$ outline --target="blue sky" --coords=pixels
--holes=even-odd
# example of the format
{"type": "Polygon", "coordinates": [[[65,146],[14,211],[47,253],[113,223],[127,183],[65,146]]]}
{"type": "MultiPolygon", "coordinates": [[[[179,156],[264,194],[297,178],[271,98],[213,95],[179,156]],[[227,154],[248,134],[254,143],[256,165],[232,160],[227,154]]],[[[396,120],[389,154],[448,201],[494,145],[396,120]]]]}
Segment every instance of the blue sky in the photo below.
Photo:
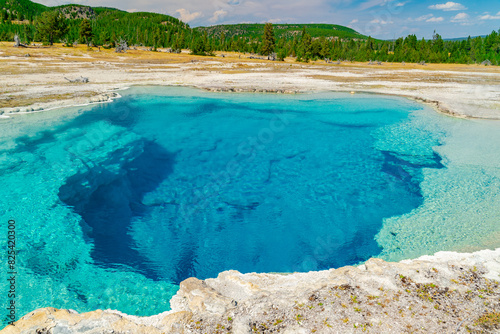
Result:
{"type": "MultiPolygon", "coordinates": [[[[330,23],[348,26],[364,34],[383,39],[387,39],[414,34],[421,38],[430,38],[435,30],[444,37],[451,38],[489,34],[493,30],[500,30],[500,0],[462,0],[452,1],[426,0],[422,1],[414,0],[274,0],[179,0],[77,0],[69,2],[95,6],[108,6],[130,11],[148,11],[162,13],[177,17],[193,26],[205,26],[217,24],[244,23],[330,23]]],[[[67,0],[40,0],[42,4],[51,5],[67,4],[67,0]]]]}

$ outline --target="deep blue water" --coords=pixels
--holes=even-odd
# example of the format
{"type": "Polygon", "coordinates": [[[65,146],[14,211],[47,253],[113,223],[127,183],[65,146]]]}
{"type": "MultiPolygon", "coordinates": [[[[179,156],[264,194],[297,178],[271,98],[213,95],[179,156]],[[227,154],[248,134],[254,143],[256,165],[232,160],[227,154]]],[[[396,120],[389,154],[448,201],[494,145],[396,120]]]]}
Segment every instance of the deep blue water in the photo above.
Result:
{"type": "Polygon", "coordinates": [[[81,311],[97,308],[113,308],[139,315],[153,314],[168,309],[168,299],[175,293],[178,283],[191,276],[201,278],[216,277],[219,272],[231,269],[247,272],[286,272],[320,270],[359,263],[379,254],[381,249],[375,238],[385,219],[409,213],[423,203],[421,184],[424,170],[443,168],[440,157],[433,148],[439,145],[445,133],[432,122],[415,122],[416,113],[432,113],[415,103],[402,99],[367,95],[321,94],[287,96],[240,94],[211,94],[184,88],[133,88],[113,103],[17,117],[2,123],[0,166],[3,203],[0,216],[16,218],[21,229],[19,267],[26,277],[19,289],[25,289],[19,305],[25,311],[44,306],[71,308],[81,311]],[[133,304],[142,298],[151,298],[139,306],[133,304]]]}
{"type": "MultiPolygon", "coordinates": [[[[110,172],[99,163],[71,177],[59,189],[59,199],[73,209],[93,231],[87,234],[94,246],[92,256],[102,266],[126,265],[152,279],[178,283],[191,276],[202,278],[215,277],[221,271],[235,269],[244,272],[284,272],[318,270],[358,263],[378,254],[380,250],[374,239],[384,218],[404,214],[422,203],[419,185],[419,173],[422,168],[441,168],[439,155],[423,155],[418,164],[406,160],[395,152],[376,150],[374,132],[380,127],[407,119],[410,114],[396,102],[386,107],[375,98],[352,102],[353,98],[317,99],[310,97],[295,99],[292,106],[284,99],[273,101],[232,101],[227,95],[222,98],[192,97],[169,95],[144,98],[139,95],[131,95],[92,113],[87,113],[73,121],[82,128],[103,120],[137,134],[142,138],[133,143],[141,153],[120,165],[118,171],[110,172]],[[97,178],[102,179],[94,191],[85,193],[84,189],[97,178]],[[121,117],[128,108],[128,117],[121,117]]],[[[120,157],[121,149],[111,153],[120,157]]]]}

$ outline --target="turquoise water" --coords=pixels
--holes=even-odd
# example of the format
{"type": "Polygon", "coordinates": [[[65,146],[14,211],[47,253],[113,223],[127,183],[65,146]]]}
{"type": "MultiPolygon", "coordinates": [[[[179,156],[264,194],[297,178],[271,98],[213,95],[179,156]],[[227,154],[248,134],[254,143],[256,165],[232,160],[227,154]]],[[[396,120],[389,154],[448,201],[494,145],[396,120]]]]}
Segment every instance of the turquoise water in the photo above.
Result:
{"type": "MultiPolygon", "coordinates": [[[[242,272],[286,272],[319,270],[360,263],[375,255],[393,261],[441,251],[493,246],[499,236],[500,198],[500,159],[493,143],[500,143],[499,123],[450,119],[409,100],[389,97],[324,93],[290,96],[247,94],[214,94],[186,88],[132,88],[114,103],[21,115],[0,122],[0,216],[5,231],[0,234],[1,245],[6,245],[7,220],[15,219],[17,236],[17,311],[19,316],[39,307],[71,308],[81,312],[96,309],[116,309],[130,314],[152,315],[169,309],[169,299],[177,291],[179,282],[191,276],[201,278],[216,277],[219,272],[233,268],[242,272]]],[[[7,304],[7,283],[2,278],[0,301],[7,304]]],[[[2,252],[2,264],[8,261],[2,252]]]]}

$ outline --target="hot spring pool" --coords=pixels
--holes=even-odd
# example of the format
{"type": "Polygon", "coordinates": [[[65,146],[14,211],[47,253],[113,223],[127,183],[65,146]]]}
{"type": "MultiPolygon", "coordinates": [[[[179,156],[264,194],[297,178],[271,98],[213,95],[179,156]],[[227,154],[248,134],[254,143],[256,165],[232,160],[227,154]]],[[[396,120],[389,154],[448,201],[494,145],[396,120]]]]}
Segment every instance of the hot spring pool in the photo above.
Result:
{"type": "MultiPolygon", "coordinates": [[[[319,270],[357,264],[375,256],[395,261],[443,250],[470,250],[500,246],[500,122],[453,119],[407,99],[389,97],[324,93],[287,96],[252,94],[215,94],[187,88],[140,87],[127,90],[113,103],[48,111],[0,120],[0,214],[4,231],[0,235],[1,246],[7,244],[7,220],[15,219],[17,238],[17,306],[19,316],[39,307],[71,308],[81,312],[96,309],[116,309],[134,315],[153,315],[169,309],[169,300],[182,280],[192,276],[202,278],[215,277],[221,271],[233,269],[243,272],[286,272],[319,270]]],[[[0,291],[8,291],[6,279],[1,279],[0,291]]],[[[7,263],[6,252],[1,252],[1,263],[7,263]]],[[[0,293],[2,304],[7,303],[7,294],[0,293]]]]}

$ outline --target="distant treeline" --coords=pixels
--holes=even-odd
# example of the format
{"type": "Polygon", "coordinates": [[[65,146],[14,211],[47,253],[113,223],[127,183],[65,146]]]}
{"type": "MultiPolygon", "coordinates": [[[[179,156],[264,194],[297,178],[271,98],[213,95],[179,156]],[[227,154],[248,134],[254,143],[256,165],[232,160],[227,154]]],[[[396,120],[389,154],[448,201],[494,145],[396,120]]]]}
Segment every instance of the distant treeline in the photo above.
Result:
{"type": "Polygon", "coordinates": [[[298,61],[323,60],[403,62],[451,63],[481,63],[487,61],[494,65],[500,65],[500,31],[494,31],[485,37],[470,38],[460,41],[445,41],[436,32],[431,40],[419,39],[414,35],[392,41],[383,41],[362,35],[347,27],[329,25],[270,25],[246,24],[193,29],[178,19],[167,15],[151,13],[130,13],[111,8],[70,5],[55,7],[48,7],[26,0],[9,1],[0,0],[0,40],[13,41],[16,34],[24,45],[33,42],[43,43],[62,42],[69,46],[76,42],[97,46],[114,47],[119,41],[126,41],[128,45],[144,46],[154,48],[171,48],[173,52],[189,48],[194,55],[213,55],[215,51],[223,52],[234,51],[258,54],[281,61],[286,57],[296,57],[298,61]],[[49,26],[54,23],[57,19],[57,29],[49,26]],[[303,31],[296,31],[301,27],[303,31]]]}
{"type": "Polygon", "coordinates": [[[418,40],[416,36],[412,35],[392,41],[386,41],[376,40],[370,37],[364,40],[328,39],[324,37],[312,38],[305,29],[301,35],[290,40],[280,39],[275,43],[275,52],[278,58],[288,55],[296,56],[299,61],[305,61],[321,59],[358,61],[363,62],[369,61],[400,62],[456,63],[464,64],[490,62],[494,65],[500,65],[500,31],[495,31],[483,38],[481,37],[470,38],[460,41],[444,41],[439,34],[434,33],[433,38],[428,40],[423,39],[418,40]]]}

